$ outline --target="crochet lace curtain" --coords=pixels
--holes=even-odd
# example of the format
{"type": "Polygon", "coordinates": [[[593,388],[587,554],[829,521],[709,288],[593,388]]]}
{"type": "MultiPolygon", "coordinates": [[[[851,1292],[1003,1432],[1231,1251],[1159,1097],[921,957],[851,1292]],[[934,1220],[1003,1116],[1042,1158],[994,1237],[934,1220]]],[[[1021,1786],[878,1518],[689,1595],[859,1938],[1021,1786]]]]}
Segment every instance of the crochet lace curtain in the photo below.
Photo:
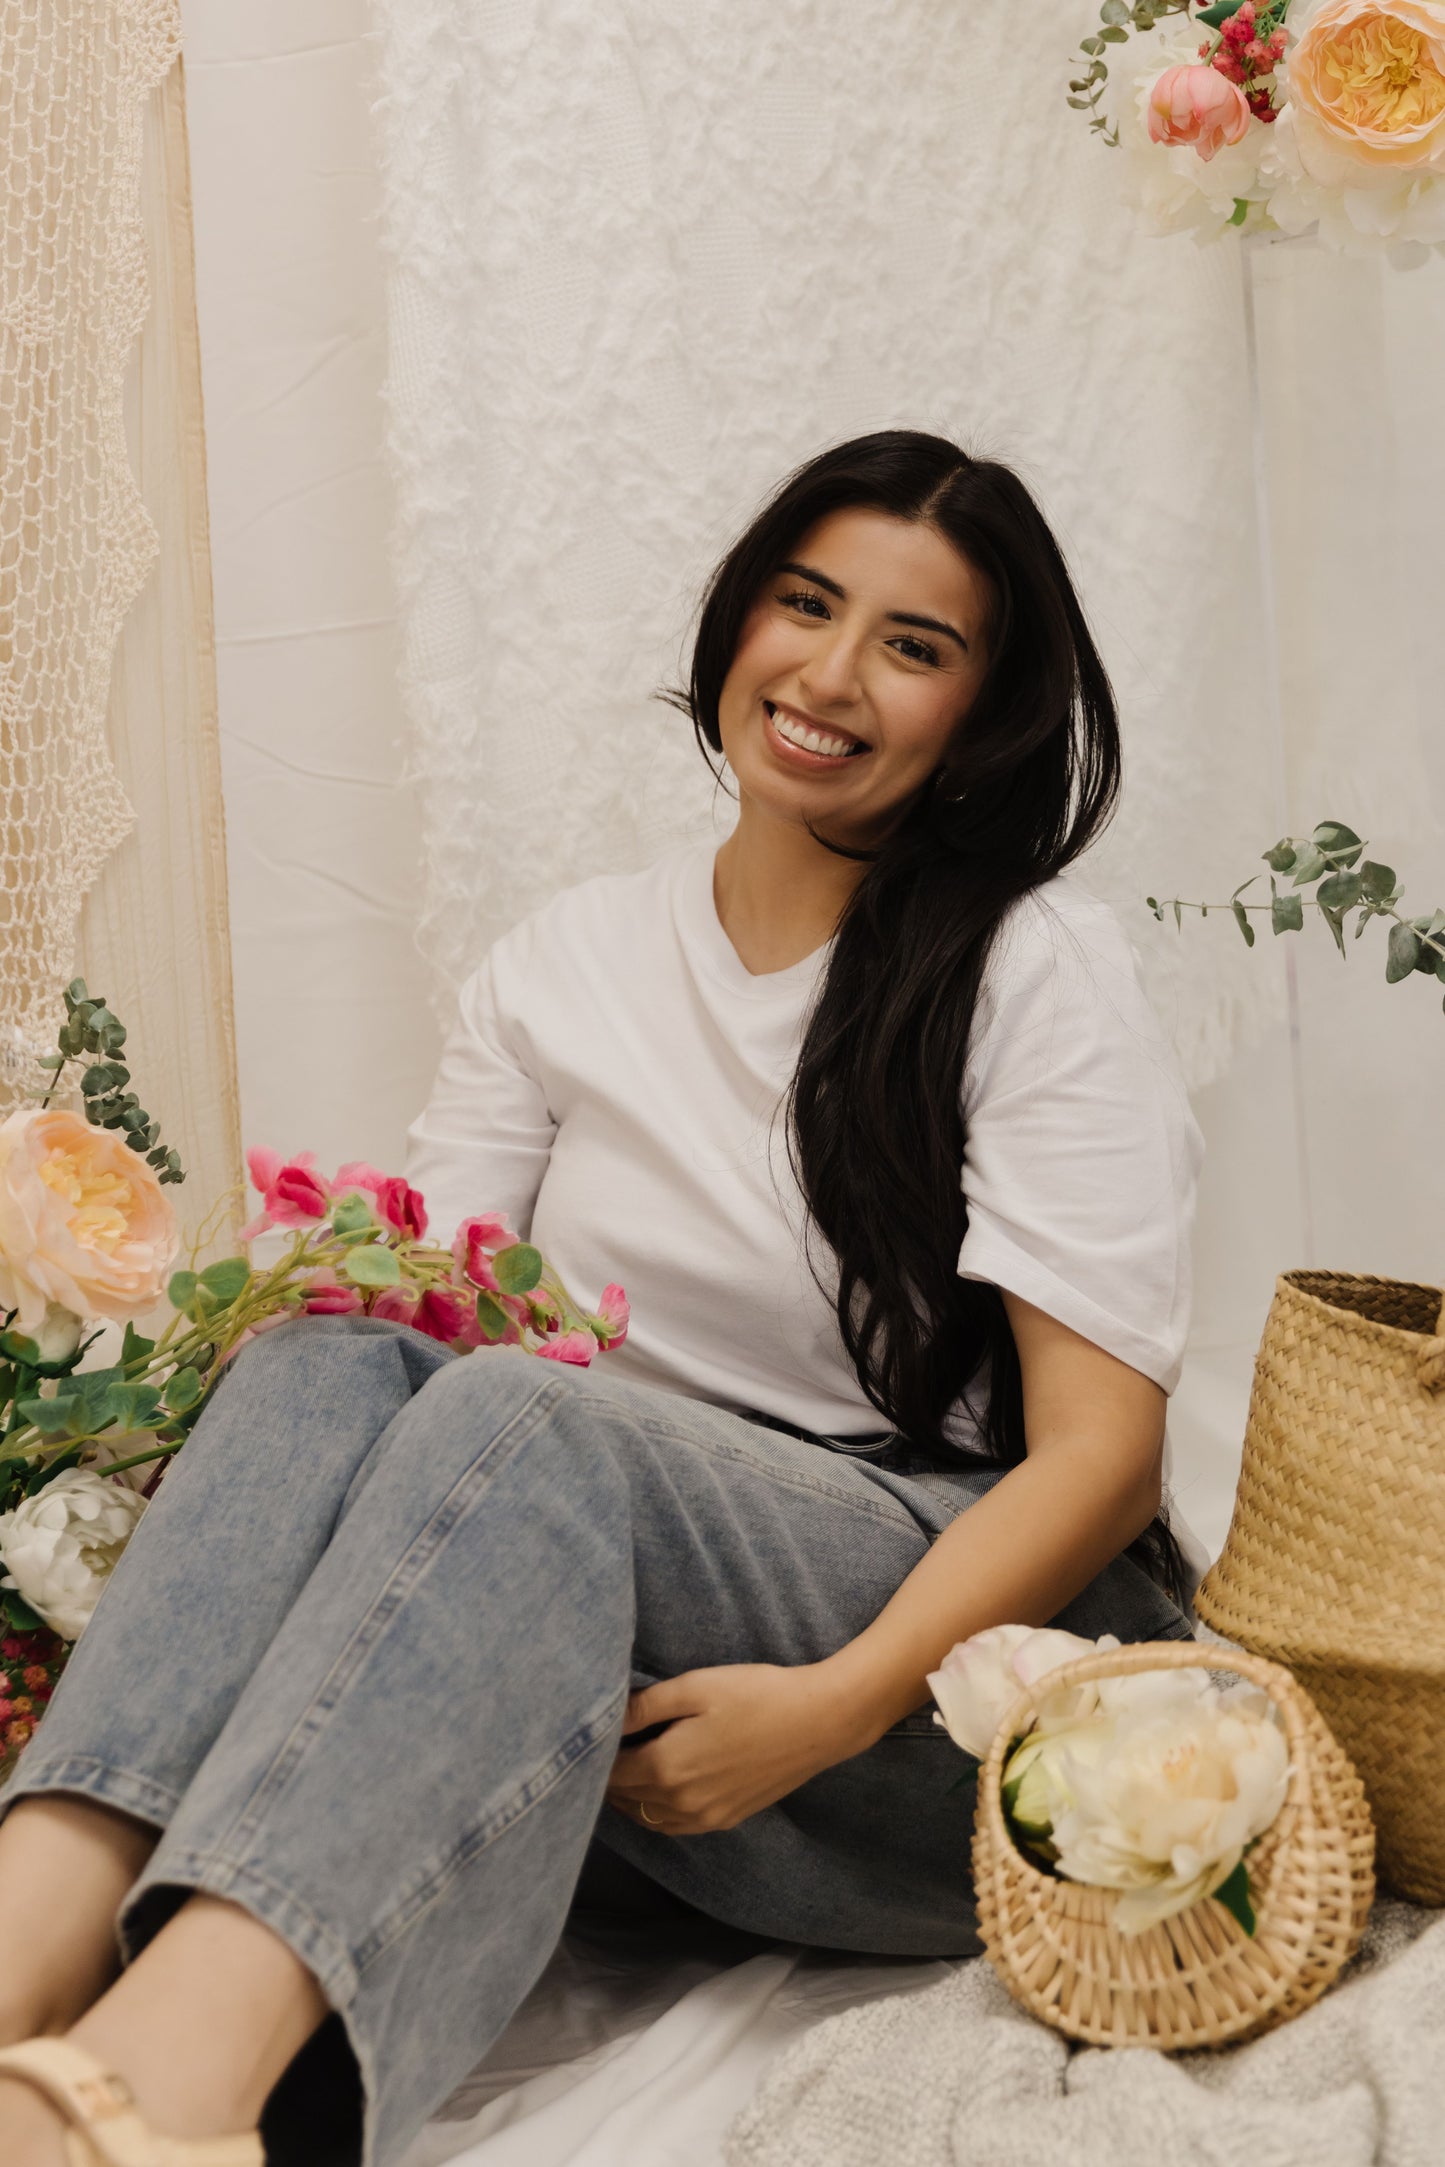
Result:
{"type": "Polygon", "coordinates": [[[0,1113],[15,1105],[64,1015],[60,992],[74,972],[79,909],[98,872],[135,818],[106,747],[105,712],[117,632],[158,548],[127,457],[123,400],[124,368],[148,301],[139,204],[143,102],[175,60],[181,35],[177,0],[0,0],[0,181],[5,211],[0,283],[0,1113]]]}

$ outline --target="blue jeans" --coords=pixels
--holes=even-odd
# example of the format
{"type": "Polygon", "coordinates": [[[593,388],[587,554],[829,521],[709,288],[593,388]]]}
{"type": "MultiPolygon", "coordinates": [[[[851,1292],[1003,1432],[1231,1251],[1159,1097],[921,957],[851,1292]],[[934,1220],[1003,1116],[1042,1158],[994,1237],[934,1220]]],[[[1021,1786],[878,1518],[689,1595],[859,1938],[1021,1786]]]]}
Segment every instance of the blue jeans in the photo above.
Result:
{"type": "MultiPolygon", "coordinates": [[[[164,1832],[119,1921],[128,1959],[196,1889],[235,1901],[278,1932],[316,1977],[334,2013],[273,2093],[264,2128],[274,2161],[389,2162],[502,2030],[590,1889],[643,1888],[752,1933],[838,1949],[935,1955],[978,1950],[968,1867],[973,1767],[923,1710],[735,1829],[679,1838],[650,1831],[603,1801],[629,1687],[705,1665],[819,1660],[864,1630],[942,1530],[998,1476],[915,1470],[900,1439],[869,1460],[616,1375],[605,1358],[585,1372],[500,1349],[460,1358],[407,1326],[364,1317],[309,1317],[265,1333],[234,1359],[132,1541],[3,1800],[59,1791],[105,1802],[164,1832]]],[[[1132,1562],[1117,1558],[1059,1617],[1075,1631],[1137,1639],[1187,1636],[1188,1621],[1132,1562]]]]}

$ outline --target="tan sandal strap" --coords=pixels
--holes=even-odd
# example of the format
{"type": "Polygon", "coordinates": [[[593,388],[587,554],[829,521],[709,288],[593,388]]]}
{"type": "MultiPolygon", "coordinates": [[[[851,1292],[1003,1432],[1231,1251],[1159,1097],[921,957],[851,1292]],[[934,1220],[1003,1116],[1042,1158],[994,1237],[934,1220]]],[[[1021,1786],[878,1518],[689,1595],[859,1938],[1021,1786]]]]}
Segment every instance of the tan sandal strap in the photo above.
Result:
{"type": "MultiPolygon", "coordinates": [[[[94,2159],[107,2167],[265,2167],[259,2136],[251,2134],[196,2141],[178,2140],[152,2131],[137,2110],[126,2080],[66,2039],[37,2038],[0,2051],[0,2074],[30,2084],[63,2116],[73,2131],[81,2133],[94,2159]]],[[[84,2147],[71,2143],[72,2159],[84,2159],[84,2147]]]]}

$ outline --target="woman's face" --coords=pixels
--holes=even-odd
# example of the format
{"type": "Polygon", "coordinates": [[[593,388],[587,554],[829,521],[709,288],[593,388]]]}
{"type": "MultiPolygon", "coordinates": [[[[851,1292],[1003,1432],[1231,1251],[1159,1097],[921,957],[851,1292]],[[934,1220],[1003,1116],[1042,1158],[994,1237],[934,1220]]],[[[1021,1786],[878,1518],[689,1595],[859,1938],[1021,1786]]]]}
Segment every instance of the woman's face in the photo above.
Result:
{"type": "Polygon", "coordinates": [[[936,529],[870,509],[852,508],[831,513],[813,526],[761,591],[746,618],[718,703],[722,748],[743,799],[773,817],[821,827],[835,840],[864,842],[884,833],[941,763],[985,676],[988,587],[981,576],[936,529]]]}

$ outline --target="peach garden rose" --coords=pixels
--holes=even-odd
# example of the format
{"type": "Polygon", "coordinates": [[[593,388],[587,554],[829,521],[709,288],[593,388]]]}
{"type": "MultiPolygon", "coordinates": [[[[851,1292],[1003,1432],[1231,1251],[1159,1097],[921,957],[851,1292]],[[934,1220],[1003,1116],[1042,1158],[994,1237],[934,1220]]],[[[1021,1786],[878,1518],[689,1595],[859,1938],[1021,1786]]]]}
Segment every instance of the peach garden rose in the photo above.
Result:
{"type": "Polygon", "coordinates": [[[1330,0],[1307,17],[1291,16],[1298,33],[1288,63],[1290,99],[1306,123],[1301,153],[1309,167],[1311,150],[1340,152],[1359,165],[1445,171],[1445,5],[1432,0],[1330,0]]]}
{"type": "Polygon", "coordinates": [[[77,1317],[124,1322],[162,1297],[180,1243],[176,1216],[155,1171],[114,1132],[63,1108],[18,1110],[0,1123],[0,1306],[17,1312],[13,1328],[28,1335],[56,1329],[55,1306],[77,1317]]]}

